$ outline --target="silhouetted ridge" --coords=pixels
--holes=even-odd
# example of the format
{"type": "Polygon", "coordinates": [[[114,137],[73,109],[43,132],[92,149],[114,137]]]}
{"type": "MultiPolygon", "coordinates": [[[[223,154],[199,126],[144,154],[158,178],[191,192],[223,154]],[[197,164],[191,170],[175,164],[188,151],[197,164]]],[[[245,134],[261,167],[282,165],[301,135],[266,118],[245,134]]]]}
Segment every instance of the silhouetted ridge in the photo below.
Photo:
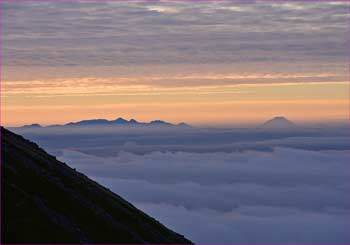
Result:
{"type": "Polygon", "coordinates": [[[276,117],[275,117],[267,121],[261,125],[260,124],[259,128],[266,129],[286,129],[295,128],[296,126],[295,124],[284,117],[280,116],[276,117]]]}
{"type": "Polygon", "coordinates": [[[117,118],[116,120],[112,121],[110,121],[110,123],[123,124],[127,124],[130,122],[122,118],[117,118]]]}
{"type": "Polygon", "coordinates": [[[173,124],[160,120],[154,120],[152,121],[148,124],[155,125],[159,125],[168,126],[173,124]]]}
{"type": "Polygon", "coordinates": [[[102,244],[121,243],[155,243],[159,244],[170,243],[187,244],[191,242],[182,236],[170,230],[117,195],[61,162],[57,161],[55,157],[48,154],[33,143],[1,127],[2,143],[1,147],[2,159],[1,169],[2,179],[2,243],[25,243],[29,244],[44,243],[98,243],[102,244]]]}
{"type": "Polygon", "coordinates": [[[72,127],[94,127],[107,126],[111,127],[116,126],[123,126],[121,127],[127,126],[138,127],[136,126],[145,127],[150,127],[154,126],[159,127],[159,126],[172,127],[191,127],[190,125],[183,123],[177,124],[173,124],[165,121],[159,120],[155,120],[148,122],[140,122],[134,119],[127,120],[123,118],[120,117],[114,120],[98,119],[93,119],[85,120],[74,122],[70,122],[63,125],[51,125],[44,127],[40,126],[39,124],[25,125],[21,127],[15,127],[9,128],[13,130],[44,128],[50,128],[55,127],[53,128],[72,127]]]}
{"type": "Polygon", "coordinates": [[[36,124],[25,125],[21,127],[23,128],[39,128],[43,127],[39,124],[35,123],[36,124]]]}
{"type": "Polygon", "coordinates": [[[109,121],[105,119],[94,119],[90,120],[84,120],[77,122],[72,122],[64,125],[69,126],[80,126],[97,125],[104,125],[109,124],[109,121]]]}

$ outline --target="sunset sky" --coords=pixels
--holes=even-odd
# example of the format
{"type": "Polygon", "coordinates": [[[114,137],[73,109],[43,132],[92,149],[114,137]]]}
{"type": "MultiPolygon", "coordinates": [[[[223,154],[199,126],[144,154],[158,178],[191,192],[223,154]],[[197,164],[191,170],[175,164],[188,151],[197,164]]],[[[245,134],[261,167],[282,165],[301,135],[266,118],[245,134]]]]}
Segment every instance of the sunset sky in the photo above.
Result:
{"type": "Polygon", "coordinates": [[[143,1],[121,2],[115,1],[99,3],[85,2],[12,2],[2,3],[2,105],[2,125],[9,126],[37,123],[45,125],[96,118],[114,119],[118,117],[133,118],[142,121],[161,119],[173,122],[183,121],[196,125],[224,125],[255,124],[275,116],[282,115],[296,122],[318,122],[347,120],[349,111],[348,99],[349,95],[349,49],[349,6],[349,2],[277,3],[264,1],[245,3],[224,1],[208,2],[143,1]]]}

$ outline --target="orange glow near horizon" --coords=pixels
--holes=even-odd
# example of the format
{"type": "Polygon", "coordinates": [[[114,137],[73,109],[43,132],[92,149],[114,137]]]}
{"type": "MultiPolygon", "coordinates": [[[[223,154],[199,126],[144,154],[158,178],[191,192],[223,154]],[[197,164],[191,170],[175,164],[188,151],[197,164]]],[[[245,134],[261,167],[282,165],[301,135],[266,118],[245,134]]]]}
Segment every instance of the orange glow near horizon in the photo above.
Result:
{"type": "Polygon", "coordinates": [[[85,108],[79,107],[66,107],[65,106],[4,108],[2,117],[8,119],[8,123],[4,123],[5,126],[18,126],[38,122],[45,125],[75,121],[87,119],[99,118],[114,119],[118,117],[123,117],[127,119],[135,118],[140,121],[150,121],[158,118],[172,122],[177,123],[184,121],[194,125],[210,125],[215,126],[226,125],[226,126],[258,123],[278,115],[283,115],[296,122],[313,122],[330,121],[338,119],[340,120],[346,117],[345,111],[349,108],[347,101],[337,101],[333,102],[325,101],[317,102],[308,101],[309,105],[305,106],[304,102],[290,102],[284,103],[276,102],[274,105],[266,101],[242,104],[187,104],[153,105],[138,104],[130,105],[109,105],[85,108]],[[17,114],[26,119],[18,120],[17,114]],[[174,115],[173,111],[180,111],[182,112],[174,115]],[[288,112],[283,113],[284,108],[288,108],[288,112]]]}
{"type": "Polygon", "coordinates": [[[170,84],[162,83],[167,78],[141,77],[124,79],[112,78],[82,78],[24,81],[5,81],[2,85],[2,124],[6,126],[16,126],[34,123],[39,123],[44,125],[55,124],[62,124],[73,121],[96,118],[114,119],[118,117],[131,118],[141,121],[150,121],[156,119],[160,119],[176,123],[185,122],[195,125],[229,126],[255,124],[275,116],[282,115],[296,122],[314,122],[344,120],[348,119],[348,85],[347,81],[317,82],[318,78],[337,77],[332,74],[307,75],[303,74],[292,75],[284,74],[266,75],[259,79],[259,74],[231,75],[211,75],[211,77],[222,77],[214,82],[207,82],[208,75],[204,75],[202,80],[199,76],[181,76],[187,78],[185,83],[180,79],[172,77],[174,83],[170,84]],[[293,80],[294,78],[303,79],[311,78],[316,80],[302,82],[293,80]],[[239,83],[234,83],[233,77],[241,79],[239,83]]]}
{"type": "Polygon", "coordinates": [[[44,125],[99,118],[112,119],[120,117],[142,121],[164,120],[174,123],[184,122],[195,125],[220,126],[232,126],[257,124],[276,116],[283,116],[297,123],[344,122],[349,119],[349,54],[346,49],[349,42],[349,4],[344,2],[288,3],[252,2],[248,4],[228,1],[220,1],[200,3],[181,1],[115,1],[93,4],[84,1],[57,3],[50,1],[45,4],[33,3],[29,1],[8,1],[1,5],[5,14],[2,22],[1,89],[1,122],[5,127],[36,123],[44,125]]]}

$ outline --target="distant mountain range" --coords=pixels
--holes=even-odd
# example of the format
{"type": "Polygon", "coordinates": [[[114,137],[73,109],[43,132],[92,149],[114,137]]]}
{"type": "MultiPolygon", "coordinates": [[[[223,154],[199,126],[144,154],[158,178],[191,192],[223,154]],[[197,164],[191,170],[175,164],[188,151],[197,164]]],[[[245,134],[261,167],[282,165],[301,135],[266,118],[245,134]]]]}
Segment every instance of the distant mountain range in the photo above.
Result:
{"type": "Polygon", "coordinates": [[[258,127],[258,128],[265,129],[292,129],[297,127],[295,124],[284,117],[280,116],[276,117],[275,117],[265,122],[258,127]]]}
{"type": "Polygon", "coordinates": [[[26,125],[19,127],[13,127],[9,129],[37,129],[41,128],[64,127],[89,127],[110,126],[133,126],[131,127],[140,126],[144,126],[149,127],[147,126],[168,127],[191,127],[191,126],[183,122],[178,124],[173,124],[165,121],[159,120],[154,120],[147,123],[148,122],[140,122],[134,119],[127,120],[123,118],[120,117],[114,120],[100,119],[96,119],[84,120],[76,122],[70,122],[66,124],[60,125],[56,125],[42,126],[39,124],[34,124],[26,125]]]}
{"type": "MultiPolygon", "coordinates": [[[[100,119],[95,119],[83,120],[75,122],[71,122],[61,125],[57,124],[53,125],[45,126],[35,123],[36,124],[25,125],[18,127],[9,127],[9,129],[15,130],[22,130],[48,128],[63,128],[86,127],[160,127],[183,128],[191,128],[193,127],[183,122],[178,124],[174,124],[161,120],[155,120],[148,122],[140,122],[134,119],[127,120],[120,117],[114,120],[100,119]]],[[[298,126],[289,120],[282,116],[277,116],[256,127],[259,129],[293,129],[298,126]]]]}

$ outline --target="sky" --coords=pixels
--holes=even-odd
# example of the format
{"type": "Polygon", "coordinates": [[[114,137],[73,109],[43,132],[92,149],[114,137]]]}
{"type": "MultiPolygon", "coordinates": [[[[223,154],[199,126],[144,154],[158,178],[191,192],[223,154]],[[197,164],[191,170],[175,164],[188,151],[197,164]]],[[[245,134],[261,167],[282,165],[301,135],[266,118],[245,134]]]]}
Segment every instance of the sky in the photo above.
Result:
{"type": "Polygon", "coordinates": [[[263,1],[244,3],[236,1],[191,2],[187,1],[115,1],[94,3],[81,1],[53,2],[14,2],[6,1],[1,4],[2,18],[2,89],[1,100],[2,112],[1,123],[6,126],[14,126],[32,123],[53,124],[95,118],[114,119],[118,117],[133,118],[142,121],[161,119],[176,123],[184,121],[194,125],[220,125],[255,124],[275,116],[282,115],[296,122],[314,122],[347,120],[349,115],[349,51],[346,47],[349,42],[349,2],[288,2],[282,3],[263,1]]]}

